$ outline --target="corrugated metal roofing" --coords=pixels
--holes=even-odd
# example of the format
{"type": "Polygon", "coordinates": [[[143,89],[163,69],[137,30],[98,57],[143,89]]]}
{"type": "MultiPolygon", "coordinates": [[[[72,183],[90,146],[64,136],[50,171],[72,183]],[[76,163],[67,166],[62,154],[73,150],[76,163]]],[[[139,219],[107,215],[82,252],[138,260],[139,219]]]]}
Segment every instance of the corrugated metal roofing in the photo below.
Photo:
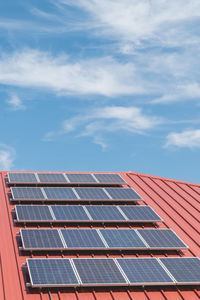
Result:
{"type": "MultiPolygon", "coordinates": [[[[148,300],[171,299],[175,300],[182,299],[193,300],[200,298],[200,286],[174,287],[141,287],[117,288],[75,289],[56,289],[50,292],[46,291],[34,290],[28,289],[25,284],[26,280],[22,266],[25,262],[27,257],[37,257],[39,256],[35,254],[30,255],[20,252],[16,235],[19,231],[21,227],[15,226],[13,221],[12,210],[15,207],[10,202],[7,196],[9,189],[5,182],[6,172],[1,172],[0,193],[0,226],[1,230],[0,251],[0,299],[9,300],[65,300],[69,299],[92,300],[128,300],[133,299],[148,300]]],[[[160,216],[165,221],[158,224],[160,228],[172,228],[177,234],[190,248],[177,253],[172,251],[168,252],[163,251],[143,253],[139,251],[130,254],[124,252],[109,254],[110,257],[143,256],[153,256],[157,257],[170,256],[200,256],[200,185],[191,183],[132,172],[125,173],[119,173],[128,183],[129,186],[134,188],[144,200],[143,205],[150,205],[160,216]]],[[[46,257],[97,257],[101,256],[105,258],[105,254],[97,254],[91,253],[85,254],[77,253],[73,254],[49,253],[46,257]]],[[[141,226],[131,226],[136,228],[141,226]]],[[[44,253],[40,257],[45,257],[44,253]]]]}

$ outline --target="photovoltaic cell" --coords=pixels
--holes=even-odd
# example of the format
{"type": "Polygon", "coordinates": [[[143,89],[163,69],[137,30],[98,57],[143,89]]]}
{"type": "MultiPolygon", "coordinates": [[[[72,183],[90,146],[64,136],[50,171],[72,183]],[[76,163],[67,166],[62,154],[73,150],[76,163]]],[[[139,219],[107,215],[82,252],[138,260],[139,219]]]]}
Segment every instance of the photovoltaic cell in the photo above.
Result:
{"type": "Polygon", "coordinates": [[[189,257],[179,258],[174,257],[172,258],[161,258],[160,261],[162,262],[172,275],[179,284],[200,284],[200,262],[199,258],[193,257],[189,257]]]}
{"type": "Polygon", "coordinates": [[[115,263],[113,259],[93,259],[89,258],[91,259],[73,259],[73,261],[83,284],[90,285],[109,285],[122,284],[126,284],[126,281],[115,263]]]}
{"type": "Polygon", "coordinates": [[[109,194],[112,198],[112,199],[119,200],[142,200],[142,198],[131,188],[105,188],[105,189],[109,194]]]}
{"type": "Polygon", "coordinates": [[[48,199],[51,200],[77,200],[77,198],[72,189],[73,188],[63,187],[45,187],[44,190],[46,194],[48,199]]]}
{"type": "Polygon", "coordinates": [[[34,287],[57,286],[69,286],[78,285],[79,283],[77,279],[74,271],[72,267],[69,259],[65,259],[63,258],[61,259],[27,259],[27,263],[31,281],[31,285],[34,287]]]}
{"type": "Polygon", "coordinates": [[[33,187],[11,187],[11,190],[13,197],[14,200],[45,200],[45,198],[41,190],[41,188],[33,187]]]}
{"type": "Polygon", "coordinates": [[[83,208],[83,206],[75,205],[53,205],[51,207],[55,216],[56,220],[65,221],[70,221],[68,220],[75,221],[89,221],[89,218],[83,208]]]}
{"type": "Polygon", "coordinates": [[[81,188],[75,188],[75,190],[78,194],[80,198],[80,199],[85,200],[109,200],[109,198],[102,188],[85,188],[79,187],[81,188]]]}
{"type": "Polygon", "coordinates": [[[53,218],[51,214],[48,206],[38,205],[16,205],[15,208],[16,213],[18,222],[19,221],[53,221],[53,218]]]}
{"type": "Polygon", "coordinates": [[[117,208],[116,206],[86,206],[87,209],[89,213],[93,219],[94,220],[108,220],[112,221],[121,220],[125,220],[124,216],[123,216],[117,208]]]}
{"type": "Polygon", "coordinates": [[[21,236],[23,244],[23,248],[26,249],[55,249],[59,248],[60,249],[64,248],[64,247],[57,229],[21,229],[21,236]]]}
{"type": "Polygon", "coordinates": [[[144,239],[148,244],[150,247],[151,248],[165,248],[163,249],[171,248],[169,249],[176,248],[174,249],[181,248],[188,248],[171,229],[139,229],[137,230],[144,239]]]}
{"type": "Polygon", "coordinates": [[[100,237],[95,229],[62,229],[61,231],[67,246],[67,248],[105,248],[105,246],[102,241],[100,237]]]}
{"type": "Polygon", "coordinates": [[[8,178],[10,183],[37,183],[37,181],[36,177],[34,173],[24,173],[20,172],[18,173],[14,173],[10,172],[9,174],[8,172],[8,178]]]}
{"type": "Polygon", "coordinates": [[[162,221],[162,220],[154,211],[151,207],[147,206],[131,206],[127,205],[125,206],[119,206],[123,212],[128,218],[129,220],[138,221],[151,222],[162,221]]]}
{"type": "Polygon", "coordinates": [[[63,174],[61,173],[37,173],[38,176],[41,183],[65,183],[67,182],[63,174]]]}
{"type": "Polygon", "coordinates": [[[112,248],[146,248],[145,244],[143,242],[137,234],[134,229],[100,229],[100,231],[109,247],[112,248]]]}
{"type": "Polygon", "coordinates": [[[155,258],[119,258],[117,260],[123,270],[128,278],[131,284],[137,285],[146,284],[154,284],[152,285],[161,284],[173,284],[173,280],[172,280],[164,269],[155,258]]]}
{"type": "Polygon", "coordinates": [[[66,175],[70,182],[71,183],[96,183],[96,181],[91,174],[83,173],[67,173],[66,175]]]}
{"type": "Polygon", "coordinates": [[[100,183],[111,183],[122,184],[126,184],[126,182],[127,181],[123,180],[121,176],[117,174],[109,174],[95,173],[94,175],[99,182],[100,183]]]}

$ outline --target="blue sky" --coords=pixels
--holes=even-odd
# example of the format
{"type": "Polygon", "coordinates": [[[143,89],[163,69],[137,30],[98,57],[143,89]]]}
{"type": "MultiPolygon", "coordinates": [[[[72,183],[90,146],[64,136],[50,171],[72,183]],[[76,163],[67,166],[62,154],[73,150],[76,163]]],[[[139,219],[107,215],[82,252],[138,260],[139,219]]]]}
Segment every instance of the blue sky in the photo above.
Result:
{"type": "Polygon", "coordinates": [[[0,2],[0,90],[1,94],[0,129],[0,170],[41,170],[54,171],[58,170],[81,171],[133,171],[190,181],[199,183],[200,145],[200,6],[199,0],[139,0],[58,0],[52,1],[44,0],[18,1],[9,0],[0,2]]]}

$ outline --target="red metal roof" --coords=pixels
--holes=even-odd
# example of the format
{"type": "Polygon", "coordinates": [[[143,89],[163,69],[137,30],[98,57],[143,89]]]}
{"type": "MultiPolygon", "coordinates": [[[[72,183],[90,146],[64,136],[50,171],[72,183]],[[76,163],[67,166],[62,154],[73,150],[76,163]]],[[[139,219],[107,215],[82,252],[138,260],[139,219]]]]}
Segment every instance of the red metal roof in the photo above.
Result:
{"type": "MultiPolygon", "coordinates": [[[[12,214],[13,205],[9,202],[8,196],[9,188],[6,186],[5,179],[7,172],[1,172],[0,193],[0,226],[1,230],[0,251],[0,299],[9,300],[92,300],[131,300],[129,299],[152,300],[171,299],[175,300],[182,299],[193,300],[200,298],[200,286],[173,287],[157,287],[105,288],[87,289],[83,288],[75,289],[58,289],[50,292],[46,291],[34,290],[28,289],[25,284],[26,280],[22,271],[22,266],[25,262],[27,257],[38,257],[31,255],[28,256],[18,250],[16,235],[21,228],[14,225],[12,214]]],[[[190,248],[178,253],[179,256],[200,256],[200,189],[200,185],[191,183],[132,172],[124,173],[120,175],[127,181],[129,186],[133,187],[140,195],[144,200],[144,205],[149,205],[160,215],[164,222],[159,224],[159,228],[172,228],[178,235],[190,248]]],[[[110,257],[129,256],[177,256],[177,252],[165,252],[163,251],[154,253],[149,251],[147,254],[137,252],[133,254],[127,254],[122,251],[121,254],[109,254],[110,257]]],[[[70,255],[62,254],[53,255],[49,253],[47,257],[67,257],[84,256],[80,253],[70,255]]],[[[83,257],[101,256],[89,253],[83,257]]],[[[45,257],[44,255],[39,257],[45,257]]]]}

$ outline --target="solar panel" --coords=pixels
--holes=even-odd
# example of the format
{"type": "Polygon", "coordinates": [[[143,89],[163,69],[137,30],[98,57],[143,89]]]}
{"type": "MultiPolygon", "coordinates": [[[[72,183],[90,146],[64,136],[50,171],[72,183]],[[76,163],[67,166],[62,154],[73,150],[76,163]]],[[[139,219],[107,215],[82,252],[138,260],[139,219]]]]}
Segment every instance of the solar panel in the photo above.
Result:
{"type": "Polygon", "coordinates": [[[76,276],[69,259],[61,258],[63,259],[26,259],[29,272],[32,287],[38,287],[57,286],[55,287],[62,286],[71,286],[78,285],[79,283],[76,276]]]}
{"type": "Polygon", "coordinates": [[[38,176],[41,183],[65,183],[67,182],[63,174],[61,173],[37,173],[38,176]]]}
{"type": "Polygon", "coordinates": [[[105,189],[114,200],[142,200],[142,198],[131,188],[105,188],[105,189]]]}
{"type": "Polygon", "coordinates": [[[132,205],[134,206],[125,205],[127,206],[119,206],[120,208],[123,212],[128,218],[130,220],[137,222],[153,222],[162,221],[162,220],[154,211],[151,207],[147,206],[138,206],[132,205]]]}
{"type": "Polygon", "coordinates": [[[89,218],[84,209],[83,206],[73,205],[53,205],[55,206],[51,206],[52,210],[57,221],[89,221],[89,218]]]}
{"type": "Polygon", "coordinates": [[[76,200],[78,199],[74,192],[72,188],[64,187],[45,187],[44,190],[46,194],[48,199],[51,200],[76,200]]]}
{"type": "Polygon", "coordinates": [[[170,229],[139,229],[137,230],[144,239],[148,244],[150,248],[161,248],[168,249],[166,248],[173,249],[178,249],[187,248],[187,247],[174,232],[170,229]]]}
{"type": "Polygon", "coordinates": [[[45,200],[45,198],[41,190],[41,188],[33,187],[11,187],[11,192],[14,200],[45,200]]]}
{"type": "Polygon", "coordinates": [[[127,184],[125,180],[118,174],[109,174],[95,173],[94,175],[100,184],[101,183],[110,183],[123,184],[127,184]]]}
{"type": "Polygon", "coordinates": [[[73,259],[73,261],[80,277],[82,284],[87,285],[121,285],[125,285],[126,281],[123,276],[121,272],[118,268],[113,259],[104,259],[98,258],[94,259],[90,258],[91,259],[87,259],[83,258],[85,259],[73,259]]]}
{"type": "Polygon", "coordinates": [[[18,173],[14,173],[10,172],[12,173],[8,173],[8,179],[10,183],[37,183],[37,181],[36,177],[34,173],[24,173],[20,172],[18,173]]]}
{"type": "Polygon", "coordinates": [[[105,246],[100,237],[98,233],[95,229],[62,229],[61,231],[67,246],[67,248],[105,248],[105,246]]]}
{"type": "Polygon", "coordinates": [[[58,231],[57,229],[21,229],[21,236],[24,250],[25,249],[60,249],[64,248],[63,244],[58,231]]]}
{"type": "Polygon", "coordinates": [[[80,199],[85,200],[109,200],[109,198],[105,192],[104,192],[103,188],[85,188],[81,187],[79,188],[75,188],[75,190],[78,194],[80,198],[80,199]]]}
{"type": "Polygon", "coordinates": [[[175,279],[176,280],[178,284],[200,284],[200,259],[195,257],[183,257],[185,258],[179,257],[174,257],[172,258],[160,258],[160,260],[169,271],[175,279]]]}
{"type": "Polygon", "coordinates": [[[135,230],[131,229],[100,229],[100,231],[103,237],[110,248],[137,248],[141,249],[146,248],[145,244],[143,242],[137,234],[135,230]]]}
{"type": "Polygon", "coordinates": [[[83,173],[67,173],[66,175],[70,182],[71,183],[97,183],[97,182],[91,174],[83,173]]]}
{"type": "Polygon", "coordinates": [[[173,284],[173,281],[164,269],[155,258],[119,258],[117,260],[120,266],[123,270],[131,284],[137,285],[150,284],[154,285],[163,284],[173,284]]]}
{"type": "Polygon", "coordinates": [[[48,206],[38,205],[16,205],[15,208],[16,213],[18,222],[19,221],[53,221],[53,218],[51,214],[48,206]]]}
{"type": "Polygon", "coordinates": [[[91,216],[93,220],[100,220],[105,221],[103,220],[115,221],[119,220],[120,221],[125,221],[125,219],[124,217],[117,208],[116,206],[85,206],[91,216]]]}

